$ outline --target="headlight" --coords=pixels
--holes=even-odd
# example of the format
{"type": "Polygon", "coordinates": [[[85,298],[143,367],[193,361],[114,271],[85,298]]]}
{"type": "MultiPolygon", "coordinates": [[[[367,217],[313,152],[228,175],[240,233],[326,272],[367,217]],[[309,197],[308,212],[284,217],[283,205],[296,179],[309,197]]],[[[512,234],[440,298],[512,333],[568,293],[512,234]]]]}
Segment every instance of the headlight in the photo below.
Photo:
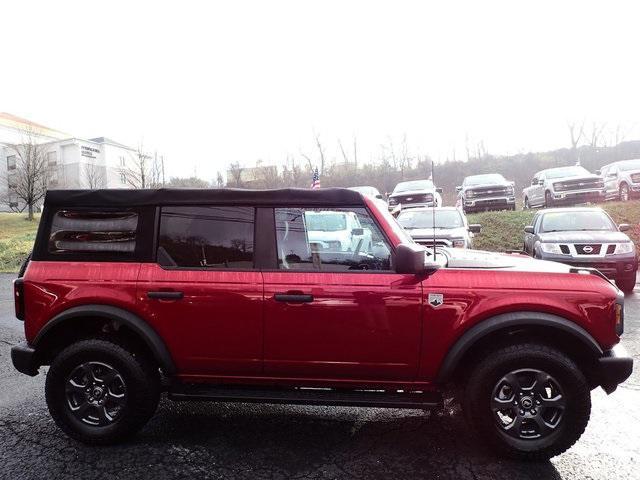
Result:
{"type": "Polygon", "coordinates": [[[559,191],[561,191],[565,189],[565,187],[564,183],[560,182],[556,183],[554,183],[553,186],[554,190],[559,191]]]}
{"type": "Polygon", "coordinates": [[[396,199],[394,198],[389,198],[388,203],[390,205],[396,205],[398,203],[396,199]]]}
{"type": "Polygon", "coordinates": [[[472,190],[468,190],[465,192],[465,196],[470,198],[475,196],[475,192],[472,190]]]}
{"type": "Polygon", "coordinates": [[[514,195],[515,193],[515,191],[514,186],[510,186],[509,188],[508,186],[507,193],[510,195],[514,195]]]}
{"type": "Polygon", "coordinates": [[[456,248],[464,248],[465,246],[465,240],[463,239],[453,239],[452,242],[453,247],[456,248]]]}
{"type": "Polygon", "coordinates": [[[540,248],[544,253],[555,254],[563,254],[562,250],[561,252],[560,244],[556,243],[540,243],[540,248]]]}
{"type": "Polygon", "coordinates": [[[620,243],[616,245],[615,254],[625,254],[632,253],[634,250],[634,244],[630,242],[626,242],[628,243],[620,243]]]}

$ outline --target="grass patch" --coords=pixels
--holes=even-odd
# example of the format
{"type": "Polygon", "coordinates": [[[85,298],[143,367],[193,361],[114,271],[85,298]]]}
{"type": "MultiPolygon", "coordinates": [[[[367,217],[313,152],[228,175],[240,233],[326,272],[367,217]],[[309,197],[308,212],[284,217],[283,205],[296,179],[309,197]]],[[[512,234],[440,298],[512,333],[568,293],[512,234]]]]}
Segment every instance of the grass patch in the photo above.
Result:
{"type": "Polygon", "coordinates": [[[0,272],[17,272],[25,258],[32,251],[40,216],[36,215],[34,221],[30,221],[26,219],[26,214],[12,213],[0,213],[0,272]]]}
{"type": "MultiPolygon", "coordinates": [[[[474,238],[474,248],[484,250],[494,251],[519,250],[523,248],[524,234],[523,230],[526,225],[530,225],[536,210],[505,211],[477,213],[468,215],[469,223],[478,223],[482,225],[482,232],[474,238]]],[[[640,241],[640,201],[632,201],[628,202],[610,202],[598,205],[610,214],[616,223],[627,223],[631,225],[631,230],[626,232],[637,246],[640,241]]]]}

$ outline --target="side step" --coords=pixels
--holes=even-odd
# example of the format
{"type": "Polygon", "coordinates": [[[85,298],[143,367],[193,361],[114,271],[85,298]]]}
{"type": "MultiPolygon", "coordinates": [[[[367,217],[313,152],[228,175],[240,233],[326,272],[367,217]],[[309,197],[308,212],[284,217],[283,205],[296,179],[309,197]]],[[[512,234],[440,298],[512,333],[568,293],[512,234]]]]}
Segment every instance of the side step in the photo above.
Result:
{"type": "Polygon", "coordinates": [[[170,399],[175,401],[190,400],[200,400],[226,402],[237,402],[333,406],[346,406],[392,408],[425,409],[441,407],[443,403],[442,396],[436,392],[411,392],[403,393],[372,390],[338,390],[315,388],[255,388],[249,387],[194,384],[178,384],[170,387],[168,393],[170,399]]]}

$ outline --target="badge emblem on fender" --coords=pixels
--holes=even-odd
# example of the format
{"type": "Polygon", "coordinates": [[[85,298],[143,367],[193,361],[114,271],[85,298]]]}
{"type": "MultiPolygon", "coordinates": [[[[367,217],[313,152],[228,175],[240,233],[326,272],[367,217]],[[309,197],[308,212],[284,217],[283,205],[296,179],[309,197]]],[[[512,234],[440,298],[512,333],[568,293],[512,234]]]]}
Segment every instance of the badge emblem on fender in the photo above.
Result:
{"type": "Polygon", "coordinates": [[[439,307],[440,306],[444,303],[444,299],[443,294],[434,294],[430,293],[428,296],[428,303],[435,308],[439,307]]]}

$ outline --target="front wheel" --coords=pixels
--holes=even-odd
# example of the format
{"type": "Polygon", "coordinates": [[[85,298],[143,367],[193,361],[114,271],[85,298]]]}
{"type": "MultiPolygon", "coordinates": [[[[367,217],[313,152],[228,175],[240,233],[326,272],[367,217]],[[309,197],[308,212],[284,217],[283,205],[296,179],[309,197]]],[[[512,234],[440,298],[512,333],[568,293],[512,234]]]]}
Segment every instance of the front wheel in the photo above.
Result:
{"type": "Polygon", "coordinates": [[[571,359],[556,349],[541,344],[518,344],[495,350],[479,362],[472,371],[465,388],[463,407],[466,418],[482,441],[504,455],[527,460],[548,459],[565,451],[576,442],[584,431],[589,420],[591,405],[589,385],[584,375],[571,359]]]}
{"type": "Polygon", "coordinates": [[[625,202],[629,200],[630,196],[629,190],[629,186],[625,183],[620,184],[619,192],[619,196],[621,201],[625,202]]]}
{"type": "Polygon", "coordinates": [[[636,282],[636,276],[634,275],[631,277],[625,277],[616,279],[616,284],[622,291],[626,293],[630,293],[634,290],[636,282]]]}
{"type": "Polygon", "coordinates": [[[545,207],[548,208],[553,207],[553,198],[551,192],[547,191],[545,193],[545,207]]]}
{"type": "Polygon", "coordinates": [[[53,361],[47,375],[45,387],[46,400],[51,415],[56,423],[68,436],[87,444],[103,445],[115,443],[126,438],[142,428],[156,410],[160,394],[160,379],[158,369],[143,354],[134,352],[116,343],[101,339],[88,339],[72,344],[57,355],[53,361]]]}

